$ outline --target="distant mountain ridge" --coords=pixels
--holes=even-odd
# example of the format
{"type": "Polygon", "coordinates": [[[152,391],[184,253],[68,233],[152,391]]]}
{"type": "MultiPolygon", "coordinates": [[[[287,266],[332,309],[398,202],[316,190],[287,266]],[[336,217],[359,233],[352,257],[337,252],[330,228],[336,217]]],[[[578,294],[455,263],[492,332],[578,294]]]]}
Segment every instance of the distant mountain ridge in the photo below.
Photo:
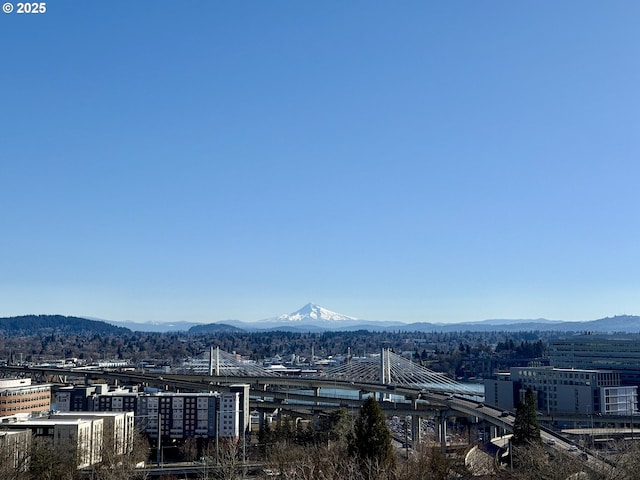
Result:
{"type": "Polygon", "coordinates": [[[531,320],[495,320],[447,324],[439,324],[424,322],[406,324],[400,329],[406,331],[420,331],[427,332],[432,331],[443,332],[466,331],[563,331],[572,332],[587,331],[601,333],[640,333],[640,316],[626,315],[620,315],[589,321],[565,321],[541,319],[531,320]]]}
{"type": "Polygon", "coordinates": [[[339,331],[368,330],[373,331],[418,331],[422,332],[489,331],[555,331],[568,332],[589,331],[601,333],[640,333],[640,316],[624,315],[589,321],[574,321],[550,320],[542,318],[534,319],[490,319],[472,322],[450,323],[440,323],[422,322],[406,323],[394,321],[378,321],[366,320],[334,312],[311,302],[290,314],[284,314],[257,322],[225,321],[224,323],[246,330],[257,331],[275,331],[306,332],[339,331]]]}
{"type": "Polygon", "coordinates": [[[25,316],[8,317],[0,318],[0,333],[7,335],[18,336],[25,336],[57,333],[70,335],[91,335],[95,334],[114,335],[128,333],[132,332],[128,329],[112,325],[103,321],[92,320],[84,318],[78,317],[58,315],[23,315],[25,316]]]}
{"type": "Polygon", "coordinates": [[[182,321],[172,322],[163,322],[151,321],[145,322],[123,321],[101,320],[110,324],[123,327],[132,330],[130,331],[145,332],[162,332],[160,333],[187,331],[194,326],[204,325],[201,323],[182,321]]]}
{"type": "Polygon", "coordinates": [[[538,319],[531,320],[523,319],[493,319],[473,322],[455,323],[442,323],[420,322],[410,323],[365,320],[337,313],[314,304],[310,303],[290,314],[285,314],[258,322],[243,322],[236,320],[228,320],[204,324],[185,322],[164,323],[158,322],[139,323],[131,322],[120,322],[59,315],[29,315],[0,318],[0,335],[37,335],[55,333],[82,335],[93,334],[118,335],[134,331],[167,333],[180,331],[195,334],[231,333],[241,331],[285,331],[305,333],[310,332],[367,330],[371,331],[440,332],[473,331],[481,332],[492,331],[542,331],[612,333],[640,333],[640,316],[628,315],[618,315],[590,321],[569,321],[538,319]],[[124,325],[133,325],[133,329],[125,328],[124,325]]]}

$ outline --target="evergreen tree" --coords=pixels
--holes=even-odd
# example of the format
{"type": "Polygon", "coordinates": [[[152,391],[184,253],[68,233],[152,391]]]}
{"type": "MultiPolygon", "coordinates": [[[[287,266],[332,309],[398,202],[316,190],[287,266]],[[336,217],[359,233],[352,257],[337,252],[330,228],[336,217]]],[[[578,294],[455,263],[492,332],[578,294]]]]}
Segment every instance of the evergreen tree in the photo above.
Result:
{"type": "Polygon", "coordinates": [[[345,408],[341,408],[329,413],[325,416],[321,417],[318,426],[318,440],[324,443],[333,442],[343,443],[347,440],[353,426],[353,420],[345,408]]]}
{"type": "Polygon", "coordinates": [[[391,435],[387,426],[385,417],[378,403],[374,397],[369,397],[362,406],[358,417],[355,422],[353,434],[350,436],[349,447],[349,453],[357,457],[360,461],[369,465],[378,465],[381,467],[389,469],[394,466],[394,460],[391,435]]]}
{"type": "Polygon", "coordinates": [[[513,441],[515,445],[521,445],[529,443],[539,443],[541,440],[540,429],[537,417],[537,403],[535,394],[530,387],[526,389],[525,396],[525,401],[518,404],[515,415],[513,431],[514,432],[513,441]]]}

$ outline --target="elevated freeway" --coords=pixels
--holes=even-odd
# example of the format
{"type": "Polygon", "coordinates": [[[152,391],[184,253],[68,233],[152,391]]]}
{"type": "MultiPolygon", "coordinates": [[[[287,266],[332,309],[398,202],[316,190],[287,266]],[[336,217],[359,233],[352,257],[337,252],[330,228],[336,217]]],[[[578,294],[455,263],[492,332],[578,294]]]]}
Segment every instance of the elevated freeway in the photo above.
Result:
{"type": "MultiPolygon", "coordinates": [[[[57,384],[67,384],[73,380],[88,384],[99,381],[115,384],[131,384],[156,387],[164,391],[185,391],[194,392],[225,391],[230,384],[250,384],[250,409],[264,412],[286,410],[297,414],[315,415],[321,412],[341,408],[359,410],[367,396],[376,395],[381,399],[380,405],[385,414],[411,417],[412,442],[420,441],[420,419],[427,417],[434,420],[438,438],[444,449],[447,437],[447,419],[454,417],[467,419],[467,424],[487,425],[489,438],[503,438],[513,431],[514,418],[511,414],[486,405],[471,395],[465,395],[454,385],[455,393],[438,390],[433,391],[420,385],[382,383],[361,376],[353,379],[347,378],[291,377],[268,375],[198,375],[147,373],[130,371],[115,371],[100,369],[64,369],[53,367],[0,366],[0,372],[17,376],[30,376],[39,381],[57,384]],[[336,395],[337,391],[354,392],[350,395],[336,395]]],[[[570,438],[552,430],[542,429],[543,440],[552,448],[568,452],[573,444],[570,438]]],[[[586,462],[590,468],[603,471],[612,466],[586,451],[586,462]]]]}
{"type": "MultiPolygon", "coordinates": [[[[299,411],[317,412],[323,409],[341,408],[359,409],[367,396],[374,395],[378,396],[385,411],[398,415],[411,415],[417,419],[421,416],[437,417],[440,421],[442,442],[446,436],[446,418],[453,416],[465,416],[486,421],[501,429],[496,431],[496,435],[512,426],[501,417],[499,412],[487,407],[477,408],[478,402],[438,391],[433,393],[422,386],[381,384],[373,381],[311,377],[208,375],[162,374],[125,371],[113,371],[106,369],[92,369],[44,367],[2,366],[0,371],[20,376],[31,376],[37,380],[50,383],[67,384],[73,381],[89,384],[101,381],[113,384],[131,384],[155,387],[165,391],[187,391],[194,392],[225,391],[229,385],[241,383],[250,385],[251,409],[295,409],[299,411]],[[355,392],[348,396],[337,396],[338,391],[355,392]],[[325,394],[332,390],[332,395],[325,394]]],[[[418,434],[419,428],[414,425],[414,434],[418,434]]]]}
{"type": "MultiPolygon", "coordinates": [[[[365,369],[373,367],[358,364],[351,377],[349,369],[343,368],[336,377],[287,377],[253,371],[249,374],[233,375],[223,370],[215,371],[220,375],[196,375],[156,373],[102,369],[65,368],[25,366],[0,366],[0,373],[14,376],[31,377],[40,382],[64,385],[72,382],[89,384],[102,381],[113,384],[127,384],[149,386],[165,391],[183,391],[194,392],[225,391],[231,384],[250,384],[250,409],[264,412],[280,410],[287,410],[298,414],[315,415],[321,412],[341,408],[356,410],[361,407],[366,397],[376,394],[386,415],[411,416],[413,442],[420,440],[420,417],[428,417],[434,420],[438,437],[444,449],[447,436],[447,419],[454,417],[465,417],[468,424],[487,425],[489,438],[507,438],[513,430],[514,418],[511,414],[483,404],[478,398],[455,383],[444,383],[437,377],[430,379],[438,381],[437,388],[431,389],[417,381],[394,382],[393,369],[382,362],[378,368],[383,373],[377,378],[365,369]],[[337,395],[338,391],[354,393],[347,395],[337,395]]],[[[542,438],[549,448],[572,453],[575,446],[570,437],[549,429],[542,428],[542,438]]],[[[608,471],[614,467],[590,451],[580,449],[579,454],[584,456],[585,465],[595,471],[608,471]]],[[[195,466],[183,466],[179,474],[188,476],[199,469],[195,466]]],[[[415,373],[404,373],[403,380],[425,380],[415,373]]],[[[163,471],[150,469],[148,475],[157,475],[163,471]]],[[[584,422],[584,418],[573,419],[584,422]]]]}

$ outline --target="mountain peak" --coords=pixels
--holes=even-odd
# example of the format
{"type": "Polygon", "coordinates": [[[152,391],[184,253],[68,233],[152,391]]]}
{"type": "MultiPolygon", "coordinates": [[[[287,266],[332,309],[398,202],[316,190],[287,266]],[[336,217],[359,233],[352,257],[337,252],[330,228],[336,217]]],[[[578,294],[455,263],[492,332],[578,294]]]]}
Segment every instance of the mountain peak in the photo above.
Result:
{"type": "Polygon", "coordinates": [[[357,320],[357,318],[341,314],[327,309],[312,303],[308,303],[296,311],[289,314],[283,314],[271,320],[282,322],[282,321],[291,322],[309,322],[326,321],[330,322],[351,321],[357,320]]]}

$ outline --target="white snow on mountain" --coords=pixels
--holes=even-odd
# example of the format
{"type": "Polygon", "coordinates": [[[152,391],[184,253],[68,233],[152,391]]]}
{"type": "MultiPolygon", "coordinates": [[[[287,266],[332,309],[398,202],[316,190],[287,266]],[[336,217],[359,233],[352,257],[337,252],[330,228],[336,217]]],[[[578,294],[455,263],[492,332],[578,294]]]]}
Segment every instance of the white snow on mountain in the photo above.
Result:
{"type": "Polygon", "coordinates": [[[309,322],[326,321],[331,322],[354,321],[359,319],[334,312],[312,303],[308,303],[298,310],[289,314],[283,314],[271,319],[267,319],[268,322],[294,322],[298,323],[303,322],[309,322]]]}

